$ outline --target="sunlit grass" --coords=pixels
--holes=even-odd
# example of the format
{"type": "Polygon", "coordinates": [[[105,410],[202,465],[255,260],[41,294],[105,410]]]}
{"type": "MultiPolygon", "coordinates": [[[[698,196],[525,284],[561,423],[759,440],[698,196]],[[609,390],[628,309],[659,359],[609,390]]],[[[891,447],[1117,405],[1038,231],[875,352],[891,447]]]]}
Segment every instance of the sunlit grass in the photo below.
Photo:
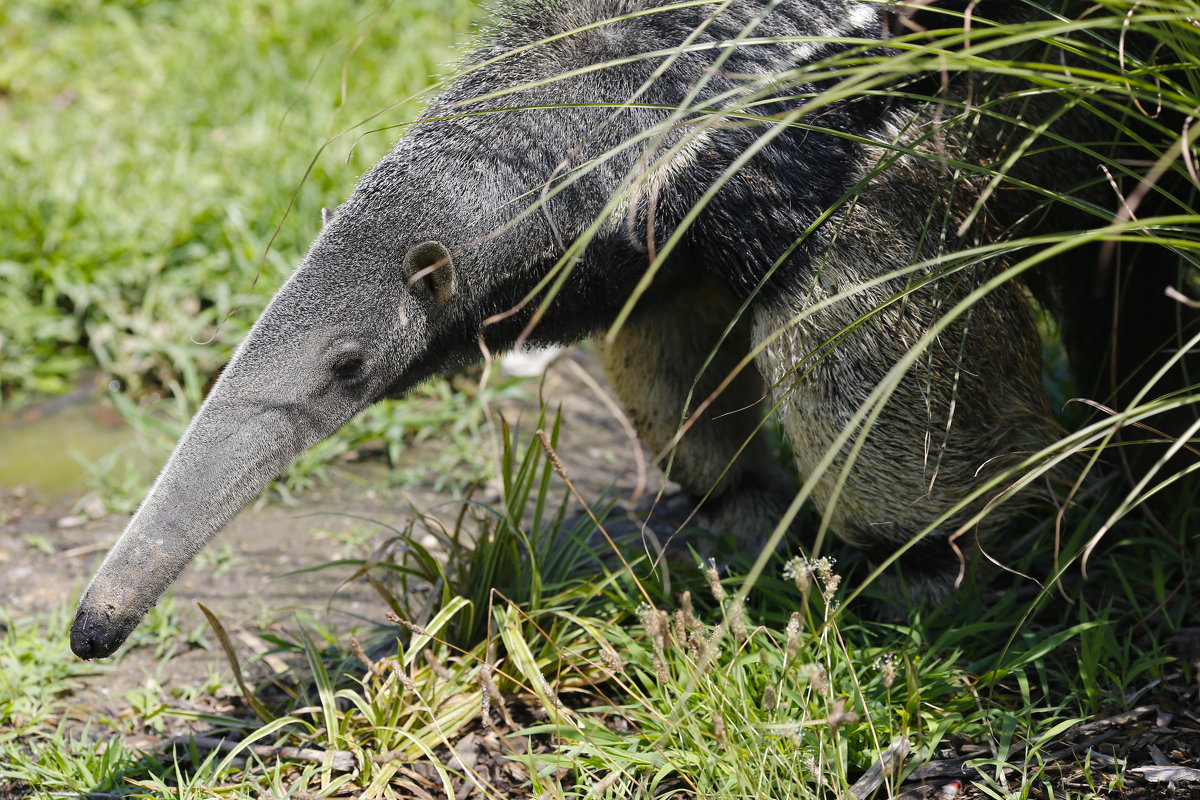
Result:
{"type": "MultiPolygon", "coordinates": [[[[362,134],[410,120],[421,105],[418,97],[455,56],[454,46],[481,12],[471,0],[420,0],[393,5],[217,2],[186,9],[172,3],[14,3],[0,9],[0,29],[5,57],[0,65],[0,254],[0,404],[18,405],[36,393],[69,389],[90,369],[111,375],[118,409],[141,430],[141,441],[90,465],[90,482],[112,510],[132,510],[202,397],[207,385],[320,228],[320,208],[339,205],[362,172],[392,145],[397,131],[362,134]]],[[[465,385],[425,387],[396,413],[390,406],[372,409],[343,434],[306,454],[277,486],[282,493],[299,493],[324,477],[339,459],[368,442],[382,441],[389,462],[399,464],[402,450],[438,432],[437,469],[400,468],[395,479],[404,484],[442,475],[438,487],[462,491],[479,472],[487,457],[465,439],[484,423],[470,380],[465,385]]]]}
{"type": "MultiPolygon", "coordinates": [[[[36,656],[40,629],[11,626],[4,659],[20,666],[12,685],[52,687],[24,716],[37,721],[0,743],[11,750],[6,774],[48,791],[109,791],[128,775],[147,794],[201,795],[216,785],[232,797],[291,791],[400,793],[405,779],[434,794],[469,782],[480,796],[503,796],[500,790],[452,758],[460,735],[497,728],[537,748],[512,754],[523,793],[557,795],[842,797],[890,743],[907,741],[915,763],[933,760],[952,736],[982,744],[973,780],[992,796],[1024,795],[1054,779],[1043,760],[1060,734],[1079,721],[1123,707],[1186,666],[1165,645],[1194,609],[1192,512],[1176,508],[1168,530],[1136,512],[1150,485],[1106,506],[1099,490],[1057,524],[1052,510],[1030,524],[1043,544],[1005,557],[992,593],[966,588],[945,608],[910,609],[902,622],[863,580],[869,570],[851,556],[841,565],[789,553],[738,553],[697,569],[674,565],[670,587],[643,561],[598,560],[589,575],[578,569],[591,526],[562,512],[568,492],[531,434],[498,425],[504,500],[496,509],[466,509],[452,528],[421,518],[361,567],[401,623],[380,651],[306,637],[275,643],[295,666],[266,723],[218,724],[217,731],[255,729],[227,750],[189,748],[144,758],[115,744],[101,756],[48,712],[75,684],[73,674],[36,656]],[[1080,581],[1081,553],[1115,504],[1108,548],[1093,555],[1080,581]],[[324,763],[261,749],[278,745],[322,751],[324,763]],[[413,760],[432,765],[416,778],[402,769],[413,760]],[[530,714],[511,720],[509,704],[530,714]]],[[[104,69],[78,87],[46,67],[0,73],[9,92],[10,161],[43,178],[44,187],[17,174],[0,199],[25,235],[0,265],[18,275],[0,286],[16,310],[0,378],[15,392],[61,387],[86,363],[110,369],[130,386],[178,383],[190,406],[225,350],[193,344],[240,301],[246,303],[222,329],[222,341],[236,340],[266,296],[241,297],[313,151],[311,144],[356,117],[336,106],[339,55],[302,91],[313,48],[349,30],[331,11],[230,6],[205,34],[217,41],[249,29],[252,52],[226,54],[267,72],[252,90],[231,66],[188,70],[218,49],[154,4],[131,10],[97,4],[45,41],[14,35],[18,52],[105,46],[104,69]],[[189,117],[185,93],[156,88],[156,63],[189,73],[178,85],[213,94],[217,85],[235,96],[189,117]],[[60,98],[62,117],[21,117],[32,98],[60,98]],[[135,71],[146,85],[105,94],[106,76],[135,71]],[[147,197],[129,188],[146,161],[156,160],[147,197]],[[264,143],[306,143],[279,160],[263,159],[264,143]],[[154,37],[179,29],[196,37],[157,51],[154,37]],[[302,45],[279,31],[295,20],[315,38],[302,45]],[[102,134],[126,147],[92,160],[102,134]],[[134,106],[112,119],[113,104],[134,106]],[[284,117],[293,96],[306,98],[284,117]]],[[[1123,188],[1156,174],[1170,214],[1147,221],[1111,220],[1088,201],[1047,187],[1045,199],[1089,208],[1097,228],[949,254],[930,269],[944,276],[1007,248],[1036,260],[1036,248],[1069,250],[1083,236],[1143,239],[1187,267],[1197,253],[1197,216],[1190,196],[1197,125],[1171,128],[1200,105],[1195,3],[1107,3],[1081,21],[1053,19],[974,32],[975,51],[966,52],[954,17],[940,39],[915,31],[894,42],[905,57],[879,63],[853,48],[819,65],[834,89],[803,101],[819,109],[849,91],[883,91],[912,74],[1001,73],[1092,111],[1141,148],[1139,159],[1112,158],[1105,165],[1123,188]],[[1048,47],[1042,57],[1011,62],[991,46],[1007,37],[1038,39],[1048,47]],[[1120,31],[1161,43],[1151,62],[1115,48],[1120,31]],[[1113,116],[1118,110],[1162,104],[1137,130],[1113,116]],[[1064,71],[1058,52],[1074,52],[1074,73],[1064,71]]],[[[352,177],[323,156],[267,261],[267,279],[277,281],[316,229],[318,208],[343,194],[352,177]]],[[[435,414],[398,409],[406,427],[439,430],[466,409],[432,388],[435,414]]],[[[381,72],[396,39],[364,42],[349,78],[381,72]]],[[[406,92],[387,82],[360,95],[362,117],[406,92]]],[[[1005,164],[954,164],[1002,187],[1005,164]]],[[[1046,454],[1101,445],[1108,432],[1099,428],[1046,454]]],[[[11,15],[44,25],[57,13],[48,6],[23,6],[11,15]]],[[[347,170],[362,169],[388,142],[369,138],[347,170]]],[[[332,439],[293,486],[348,446],[332,439]]],[[[183,636],[167,615],[143,640],[183,636]]],[[[739,119],[737,110],[698,110],[713,125],[739,119]]],[[[557,447],[564,428],[546,416],[547,444],[557,447]]],[[[1143,411],[1154,412],[1187,397],[1158,402],[1148,390],[1143,411]]],[[[446,42],[458,15],[429,36],[446,42]]],[[[1055,141],[1064,153],[1096,142],[1055,141]]]]}
{"type": "MultiPolygon", "coordinates": [[[[0,777],[17,779],[46,792],[132,791],[139,796],[201,796],[216,789],[231,797],[256,797],[267,791],[336,795],[361,789],[401,798],[412,784],[432,793],[470,784],[472,796],[508,796],[494,782],[571,798],[609,791],[613,796],[796,797],[844,796],[889,746],[903,749],[913,764],[935,760],[951,738],[982,743],[987,752],[972,761],[974,782],[1002,792],[1052,781],[1060,765],[1038,761],[1058,749],[1055,738],[1078,722],[1119,709],[1180,667],[1161,647],[1196,602],[1186,576],[1197,553],[1170,548],[1148,532],[1126,531],[1127,546],[1095,559],[1092,583],[1072,582],[1064,594],[1023,592],[1029,581],[1014,573],[1010,592],[963,591],[954,604],[900,621],[878,621],[841,607],[862,566],[779,555],[743,600],[738,595],[752,553],[695,569],[675,565],[671,594],[643,559],[626,568],[611,559],[580,575],[568,552],[582,552],[553,513],[566,491],[535,435],[509,433],[506,504],[501,514],[464,513],[460,531],[438,558],[418,544],[435,523],[423,519],[360,565],[402,624],[367,647],[314,630],[292,638],[267,635],[293,668],[260,688],[258,721],[246,706],[229,718],[200,714],[146,685],[126,698],[129,707],[118,720],[92,714],[85,729],[67,720],[77,667],[46,632],[66,622],[12,624],[0,651],[7,680],[39,689],[37,706],[19,706],[22,722],[0,740],[0,777]],[[141,753],[125,744],[129,733],[156,733],[169,718],[207,724],[197,740],[141,753]],[[463,765],[454,749],[465,734],[491,735],[516,742],[506,758],[463,765]],[[1123,586],[1117,598],[1095,590],[1111,581],[1123,586]],[[519,570],[539,569],[533,581],[514,573],[514,548],[519,570]]],[[[168,653],[183,642],[184,632],[169,623],[131,643],[168,653]]],[[[1044,570],[1046,554],[1034,552],[1008,565],[1022,573],[1044,570]]],[[[885,779],[894,789],[903,772],[885,779]]]]}
{"type": "Polygon", "coordinates": [[[396,4],[299,2],[125,3],[20,0],[0,8],[0,215],[5,224],[0,250],[0,394],[10,402],[34,391],[58,391],[70,385],[82,369],[99,367],[131,391],[164,390],[174,380],[204,384],[229,353],[320,228],[320,208],[339,204],[359,174],[389,148],[396,134],[341,137],[322,152],[326,140],[387,109],[360,132],[410,119],[419,106],[412,101],[454,57],[453,45],[479,11],[469,0],[420,0],[396,4]]]}

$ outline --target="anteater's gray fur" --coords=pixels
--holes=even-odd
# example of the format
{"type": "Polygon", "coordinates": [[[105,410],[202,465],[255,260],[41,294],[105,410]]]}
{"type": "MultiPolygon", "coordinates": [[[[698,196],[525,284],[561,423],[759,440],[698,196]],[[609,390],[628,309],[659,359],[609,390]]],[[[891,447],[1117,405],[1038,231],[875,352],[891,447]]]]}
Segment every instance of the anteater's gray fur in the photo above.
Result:
{"type": "MultiPolygon", "coordinates": [[[[818,302],[948,249],[989,239],[1036,207],[1037,194],[1002,187],[960,240],[954,231],[974,208],[982,183],[939,158],[986,163],[1021,136],[974,115],[929,136],[957,107],[858,97],[823,107],[800,126],[779,130],[771,115],[785,114],[822,87],[804,84],[803,69],[840,47],[813,38],[883,39],[885,6],[852,0],[734,1],[628,16],[666,4],[658,0],[533,0],[506,7],[455,80],[332,216],[302,263],[270,304],[230,363],[80,604],[72,635],[73,650],[84,658],[110,654],[203,545],[290,460],[370,404],[479,359],[481,338],[493,354],[512,346],[537,307],[545,311],[531,342],[570,342],[595,335],[612,323],[650,263],[708,188],[762,136],[775,136],[703,208],[604,357],[613,383],[640,434],[656,452],[670,443],[701,365],[745,301],[754,298],[694,391],[698,402],[755,348],[754,360],[682,441],[671,475],[693,496],[713,491],[703,518],[754,548],[796,491],[758,437],[751,439],[764,397],[777,405],[802,474],[807,476],[877,383],[953,305],[1004,264],[977,265],[886,305],[929,268],[855,294],[813,314],[818,302]],[[904,156],[772,268],[816,220],[893,151],[897,140],[926,154],[904,156]],[[593,224],[597,230],[552,303],[522,301],[593,224]],[[741,111],[715,125],[689,117],[649,138],[691,94],[691,105],[741,111]]],[[[843,451],[813,493],[838,534],[860,547],[886,548],[907,540],[978,485],[1055,436],[1041,386],[1040,350],[1025,288],[1010,281],[996,289],[918,353],[839,488],[843,451]]],[[[1097,181],[1093,165],[1047,161],[1040,181],[1097,181]]],[[[923,561],[940,559],[959,515],[929,538],[923,561]]],[[[923,88],[954,101],[966,88],[939,87],[936,74],[923,88]]],[[[1004,507],[986,519],[985,535],[1011,521],[1004,507]]],[[[970,91],[989,91],[981,78],[970,91]]]]}

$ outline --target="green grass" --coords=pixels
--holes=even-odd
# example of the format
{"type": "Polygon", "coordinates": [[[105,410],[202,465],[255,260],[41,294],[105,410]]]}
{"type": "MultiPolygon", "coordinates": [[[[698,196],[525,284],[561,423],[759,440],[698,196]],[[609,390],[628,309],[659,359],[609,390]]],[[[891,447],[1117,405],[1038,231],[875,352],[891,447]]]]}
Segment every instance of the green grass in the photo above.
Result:
{"type": "MultiPolygon", "coordinates": [[[[175,3],[17,2],[0,10],[0,202],[5,233],[0,242],[0,408],[73,387],[91,370],[110,376],[118,409],[145,434],[139,442],[91,464],[92,484],[111,510],[133,509],[217,371],[320,228],[320,208],[338,205],[364,170],[389,148],[400,131],[383,129],[411,119],[420,107],[417,97],[454,60],[454,46],[481,12],[470,0],[420,0],[402,3],[215,2],[188,9],[175,3]]],[[[341,435],[306,453],[275,487],[285,495],[301,492],[328,475],[332,465],[361,451],[379,451],[398,466],[406,449],[437,437],[432,465],[399,467],[392,480],[407,485],[437,474],[440,488],[461,492],[481,471],[486,459],[468,440],[484,423],[481,403],[513,390],[513,382],[501,379],[481,398],[470,379],[420,388],[408,402],[372,408],[341,435]]]]}
{"type": "Polygon", "coordinates": [[[106,671],[107,667],[84,663],[72,658],[68,642],[58,633],[68,626],[67,609],[63,608],[40,619],[14,619],[8,612],[0,621],[4,634],[0,642],[0,662],[4,667],[0,676],[0,730],[4,730],[3,739],[8,742],[25,732],[36,729],[54,717],[61,696],[80,688],[78,677],[106,671]]]}
{"type": "MultiPolygon", "coordinates": [[[[29,695],[0,718],[0,775],[48,792],[119,792],[137,796],[256,797],[271,791],[335,796],[358,788],[382,796],[409,796],[403,787],[414,782],[433,793],[474,783],[474,796],[504,797],[514,774],[521,793],[583,798],[599,785],[614,796],[797,797],[843,796],[890,742],[908,741],[915,764],[935,760],[951,736],[985,745],[974,781],[1001,797],[1053,783],[1062,768],[1061,735],[1076,723],[1153,699],[1154,687],[1183,668],[1166,640],[1194,609],[1196,543],[1181,551],[1130,524],[1120,546],[1095,556],[1089,582],[1023,595],[1026,579],[998,577],[991,593],[964,590],[956,603],[902,623],[877,621],[840,606],[862,569],[778,555],[744,600],[737,597],[753,553],[697,570],[676,565],[669,597],[659,574],[640,562],[578,572],[584,544],[563,534],[562,520],[553,512],[568,490],[534,435],[509,435],[506,503],[501,513],[464,514],[445,558],[434,564],[418,543],[433,523],[423,519],[385,554],[359,563],[403,623],[373,647],[337,644],[316,633],[272,641],[293,669],[258,690],[259,720],[245,704],[234,715],[199,715],[150,681],[129,693],[119,719],[92,714],[82,726],[66,716],[79,673],[95,669],[67,657],[62,614],[46,622],[10,621],[0,657],[13,696],[29,695]],[[503,776],[486,760],[483,773],[451,761],[464,734],[487,735],[483,712],[503,737],[519,743],[503,776]],[[158,734],[170,719],[204,723],[198,744],[140,754],[124,743],[130,734],[158,734]],[[516,554],[535,576],[512,571],[516,554]],[[414,778],[412,762],[431,765],[414,778]]],[[[157,648],[164,670],[183,635],[167,604],[131,644],[157,648]]],[[[1009,566],[1030,574],[1049,569],[1047,554],[1035,552],[1009,566]]],[[[1076,550],[1088,529],[1082,524],[1066,544],[1076,550]]],[[[1092,776],[1081,755],[1065,763],[1092,776]]]]}
{"type": "Polygon", "coordinates": [[[219,1],[193,7],[172,2],[65,2],[21,0],[0,8],[0,215],[5,221],[0,254],[0,395],[12,403],[34,391],[59,391],[74,384],[81,370],[99,367],[135,394],[164,390],[174,382],[203,384],[222,363],[320,227],[320,208],[339,204],[361,172],[392,145],[394,130],[358,139],[356,134],[411,118],[419,106],[412,101],[454,57],[452,46],[479,12],[469,0],[418,0],[401,4],[219,1]],[[328,139],[395,105],[369,124],[321,149],[328,139]]]}
{"type": "MultiPolygon", "coordinates": [[[[198,713],[151,681],[126,696],[127,714],[71,719],[72,694],[93,668],[68,657],[64,611],[39,619],[4,619],[0,651],[0,778],[42,793],[128,793],[144,796],[412,795],[454,793],[466,782],[477,796],[842,797],[890,742],[908,741],[914,765],[938,759],[953,739],[981,744],[971,781],[978,796],[1090,797],[1125,780],[1093,766],[1084,752],[1060,755],[1062,738],[1074,724],[1152,699],[1168,681],[1194,686],[1196,673],[1170,637],[1194,621],[1197,546],[1187,509],[1175,509],[1166,532],[1136,508],[1145,491],[1069,511],[1062,527],[1061,559],[1051,550],[1053,512],[1030,522],[1044,544],[1007,559],[986,592],[969,586],[946,607],[915,610],[902,621],[865,580],[869,569],[851,554],[835,565],[792,553],[738,553],[712,565],[671,564],[670,581],[639,559],[625,565],[587,537],[593,526],[562,511],[571,491],[532,432],[498,426],[503,503],[489,509],[467,502],[453,527],[423,516],[370,559],[353,561],[400,623],[373,647],[347,646],[318,631],[271,642],[293,668],[225,715],[198,713]],[[489,735],[488,718],[509,753],[505,770],[482,772],[454,760],[464,734],[489,735]],[[161,732],[166,719],[205,725],[204,740],[142,755],[124,737],[161,732]],[[1113,528],[1079,580],[1083,549],[1113,507],[1113,528]],[[1061,781],[1064,768],[1081,773],[1072,787],[1061,781]]],[[[344,165],[351,139],[338,139],[305,173],[325,138],[420,90],[452,55],[446,46],[475,12],[471,5],[429,1],[350,12],[315,3],[18,4],[1,10],[0,212],[15,235],[0,240],[0,389],[8,403],[69,386],[89,367],[113,374],[125,413],[169,444],[195,407],[206,382],[315,232],[321,205],[333,205],[394,135],[367,137],[344,165]],[[137,411],[137,396],[171,392],[173,408],[155,415],[137,411]],[[268,243],[302,183],[296,204],[271,248],[258,287],[250,291],[268,243]],[[218,344],[198,345],[219,325],[218,344]]],[[[1005,68],[1103,112],[1139,98],[1186,114],[1200,104],[1200,51],[1192,24],[1200,6],[1140,2],[1129,28],[1162,44],[1154,64],[1127,63],[1084,31],[1042,32],[1055,46],[1086,52],[1099,73],[1065,82],[1055,59],[1015,65],[978,55],[966,60],[910,35],[911,69],[1005,68]]],[[[349,452],[382,447],[404,475],[404,448],[415,441],[449,440],[443,460],[411,466],[455,475],[443,489],[460,497],[483,472],[481,398],[462,380],[423,388],[414,399],[373,410],[343,437],[325,442],[279,486],[282,493],[300,492],[349,452]]],[[[158,670],[188,641],[221,642],[223,631],[185,631],[167,602],[138,631],[130,646],[153,649],[158,670]]],[[[1173,257],[1194,258],[1197,220],[1182,197],[1179,217],[1121,233],[1156,241],[1173,257]]],[[[1185,177],[1190,165],[1171,144],[1182,134],[1154,120],[1144,159],[1185,177]]],[[[145,478],[111,479],[117,504],[136,502],[145,478]]],[[[1129,4],[1107,3],[1089,20],[1119,30],[1129,4]]],[[[830,64],[833,75],[868,78],[879,64],[830,64]]],[[[227,679],[195,689],[197,696],[241,691],[227,679]]],[[[570,422],[541,418],[552,448],[570,422]]],[[[370,126],[407,119],[417,106],[406,104],[370,126]]],[[[585,497],[603,517],[604,500],[585,497]]]]}

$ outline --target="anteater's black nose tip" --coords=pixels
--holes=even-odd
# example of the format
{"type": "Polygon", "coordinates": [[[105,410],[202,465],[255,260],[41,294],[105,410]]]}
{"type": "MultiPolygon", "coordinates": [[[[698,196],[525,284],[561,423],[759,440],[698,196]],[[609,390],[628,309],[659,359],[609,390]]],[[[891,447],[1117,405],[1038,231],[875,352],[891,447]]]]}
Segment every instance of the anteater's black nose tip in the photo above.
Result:
{"type": "Polygon", "coordinates": [[[106,657],[112,654],[126,638],[128,632],[123,633],[102,614],[91,613],[82,604],[77,612],[71,629],[70,638],[71,649],[82,660],[106,657]]]}
{"type": "Polygon", "coordinates": [[[72,651],[80,658],[85,660],[97,657],[96,655],[97,649],[94,639],[86,633],[82,625],[77,622],[72,626],[70,637],[70,643],[72,651]]]}

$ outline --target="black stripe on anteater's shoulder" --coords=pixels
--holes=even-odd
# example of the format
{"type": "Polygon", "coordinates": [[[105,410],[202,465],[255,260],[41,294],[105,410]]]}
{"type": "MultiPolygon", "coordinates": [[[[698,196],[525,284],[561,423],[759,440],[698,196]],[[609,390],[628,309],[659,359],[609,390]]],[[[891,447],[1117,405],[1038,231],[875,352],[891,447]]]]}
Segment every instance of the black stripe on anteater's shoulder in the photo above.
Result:
{"type": "MultiPolygon", "coordinates": [[[[752,145],[778,123],[773,119],[815,96],[823,87],[805,80],[805,70],[841,49],[868,49],[883,33],[879,4],[858,2],[718,3],[679,7],[664,2],[617,0],[611,2],[507,3],[496,8],[497,24],[486,31],[458,80],[441,95],[430,116],[435,120],[417,127],[409,137],[409,151],[443,161],[468,160],[475,175],[500,176],[492,191],[474,192],[478,223],[472,226],[476,241],[495,241],[509,254],[523,250],[529,260],[551,259],[590,225],[633,174],[642,174],[641,187],[605,232],[609,240],[593,244],[606,261],[607,285],[612,292],[629,289],[620,265],[628,263],[630,275],[645,268],[646,232],[652,229],[660,247],[707,190],[752,145]],[[545,213],[528,217],[517,236],[496,235],[507,217],[548,193],[545,213]],[[643,174],[656,162],[661,164],[651,181],[643,174]],[[653,196],[655,225],[647,224],[653,196]]],[[[852,137],[802,127],[784,132],[729,183],[702,221],[719,226],[711,233],[698,224],[699,238],[712,243],[725,265],[717,277],[740,295],[756,285],[786,247],[744,247],[735,225],[724,226],[721,207],[755,215],[766,240],[790,242],[844,192],[862,157],[853,137],[871,137],[887,122],[886,102],[863,96],[822,108],[814,124],[852,137]]],[[[807,256],[800,250],[787,268],[802,275],[807,256]]],[[[885,53],[882,43],[870,55],[885,53]]]]}

